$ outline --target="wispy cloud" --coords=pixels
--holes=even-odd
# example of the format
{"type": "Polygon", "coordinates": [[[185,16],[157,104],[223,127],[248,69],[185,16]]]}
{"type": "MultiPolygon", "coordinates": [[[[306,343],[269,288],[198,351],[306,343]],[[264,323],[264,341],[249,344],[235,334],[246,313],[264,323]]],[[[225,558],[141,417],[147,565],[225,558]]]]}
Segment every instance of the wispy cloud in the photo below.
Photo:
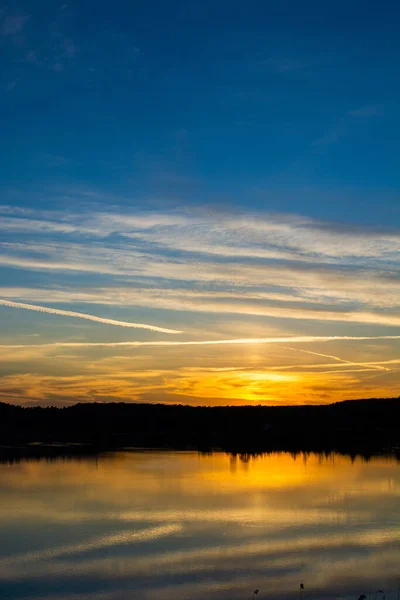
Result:
{"type": "Polygon", "coordinates": [[[398,378],[395,349],[400,338],[398,261],[400,257],[400,233],[399,229],[325,222],[291,214],[174,208],[167,211],[159,208],[104,209],[103,198],[76,190],[64,198],[83,197],[87,209],[80,213],[69,210],[41,210],[1,207],[0,266],[5,273],[18,269],[25,274],[26,285],[0,287],[0,304],[57,315],[57,334],[50,328],[43,332],[42,344],[12,344],[9,334],[3,335],[0,351],[2,362],[1,397],[9,401],[21,395],[30,403],[70,403],[79,399],[113,399],[178,402],[241,403],[248,401],[319,402],[343,398],[393,395],[398,378]],[[142,335],[133,340],[104,338],[100,328],[93,327],[83,338],[76,322],[75,339],[63,325],[63,316],[123,327],[136,327],[166,333],[182,333],[182,338],[152,340],[142,335]],[[128,309],[131,316],[133,307],[158,312],[157,325],[146,325],[97,317],[92,314],[108,314],[111,307],[128,309]],[[76,373],[77,379],[32,379],[39,363],[62,373],[76,373]],[[64,304],[107,306],[85,311],[66,310],[64,304]],[[10,366],[26,369],[26,377],[11,375],[10,366]],[[314,358],[307,364],[300,364],[303,353],[314,358]],[[332,352],[323,352],[322,344],[332,344],[332,352]],[[173,316],[176,329],[166,328],[173,316]],[[135,364],[135,380],[132,376],[132,360],[135,364]]]}
{"type": "Polygon", "coordinates": [[[14,15],[9,15],[4,18],[0,25],[0,37],[12,36],[21,33],[29,19],[29,16],[20,14],[16,14],[14,15]]]}
{"type": "Polygon", "coordinates": [[[329,146],[337,144],[340,140],[349,136],[355,123],[355,119],[358,119],[371,117],[375,117],[381,114],[383,109],[382,105],[364,105],[357,108],[349,110],[346,115],[339,119],[326,131],[319,137],[312,142],[312,147],[319,148],[317,147],[329,146]]]}
{"type": "Polygon", "coordinates": [[[182,333],[181,331],[145,324],[128,322],[103,318],[88,314],[51,308],[40,306],[21,303],[0,299],[0,306],[22,309],[44,313],[88,320],[104,324],[128,328],[137,328],[172,334],[177,334],[182,333]]]}
{"type": "Polygon", "coordinates": [[[348,114],[353,117],[370,117],[379,115],[382,111],[382,106],[380,105],[364,105],[354,109],[350,110],[348,114]]]}
{"type": "Polygon", "coordinates": [[[293,350],[311,355],[325,358],[329,358],[339,362],[343,365],[358,366],[366,367],[373,370],[391,371],[388,367],[383,366],[382,364],[372,363],[356,362],[347,360],[332,354],[327,354],[306,350],[297,348],[293,349],[289,347],[286,349],[293,350]]]}
{"type": "Polygon", "coordinates": [[[76,46],[71,38],[64,38],[63,43],[64,50],[66,58],[72,58],[76,55],[77,51],[77,47],[76,46]]]}
{"type": "Polygon", "coordinates": [[[319,261],[325,259],[332,261],[354,260],[358,257],[382,257],[386,259],[400,251],[400,231],[367,227],[352,227],[337,223],[326,223],[299,216],[272,213],[248,214],[215,214],[199,211],[188,215],[185,211],[166,213],[140,210],[135,214],[91,212],[85,215],[63,212],[14,214],[8,210],[0,225],[5,232],[22,231],[32,234],[36,232],[88,235],[102,239],[117,235],[135,245],[141,241],[155,245],[160,249],[172,249],[234,258],[241,256],[287,260],[319,261]]]}
{"type": "Polygon", "coordinates": [[[47,347],[51,348],[62,347],[81,348],[88,347],[144,347],[148,346],[157,347],[183,346],[226,345],[269,344],[318,343],[338,341],[355,341],[378,340],[400,340],[400,335],[379,335],[377,336],[313,336],[283,337],[257,338],[250,338],[211,340],[193,340],[171,341],[167,340],[153,341],[135,341],[113,342],[55,342],[35,345],[19,344],[1,344],[0,349],[19,348],[47,347]]]}
{"type": "Polygon", "coordinates": [[[40,62],[37,56],[37,52],[33,50],[30,50],[26,53],[25,57],[26,61],[31,64],[36,64],[34,65],[40,66],[41,64],[41,60],[40,62]]]}
{"type": "Polygon", "coordinates": [[[319,137],[312,142],[312,147],[319,147],[330,146],[336,144],[343,138],[347,137],[349,133],[349,128],[345,123],[341,122],[325,132],[319,137]]]}
{"type": "Polygon", "coordinates": [[[258,65],[265,66],[271,70],[278,73],[282,73],[301,72],[315,67],[321,65],[321,59],[297,57],[296,56],[288,57],[284,57],[272,57],[258,62],[258,65]]]}
{"type": "MultiPolygon", "coordinates": [[[[34,271],[90,273],[97,277],[107,275],[111,278],[124,279],[125,283],[113,288],[80,288],[79,294],[70,290],[62,297],[60,288],[54,292],[55,301],[88,302],[134,306],[148,306],[170,310],[251,315],[264,317],[336,321],[399,326],[400,318],[397,312],[400,287],[397,275],[400,252],[400,231],[393,229],[354,227],[316,221],[301,216],[264,213],[257,215],[232,213],[214,214],[197,211],[174,210],[168,213],[142,210],[132,213],[94,211],[83,215],[65,212],[18,212],[4,206],[0,225],[7,240],[0,245],[0,264],[6,267],[34,271]],[[25,232],[24,240],[16,242],[12,236],[17,232],[25,232]],[[383,291],[376,295],[377,286],[383,291]]],[[[21,299],[30,292],[21,290],[21,299]]]]}
{"type": "MultiPolygon", "coordinates": [[[[132,307],[157,308],[171,311],[245,315],[286,319],[359,323],[392,326],[400,326],[400,317],[396,312],[392,313],[381,310],[348,309],[340,304],[335,304],[334,295],[324,299],[323,295],[315,300],[312,296],[318,294],[314,288],[310,293],[310,301],[307,300],[307,284],[302,289],[298,285],[297,290],[302,296],[296,296],[288,290],[282,299],[279,294],[269,293],[246,292],[239,287],[235,292],[211,291],[207,292],[176,289],[148,289],[134,288],[130,290],[121,289],[113,291],[102,290],[64,292],[55,289],[53,298],[50,290],[38,293],[21,290],[18,295],[17,289],[10,295],[15,298],[20,296],[47,302],[80,302],[132,307]]],[[[191,280],[190,267],[185,267],[187,272],[186,277],[178,275],[177,269],[169,273],[169,279],[191,280]]],[[[219,277],[221,284],[230,282],[229,269],[224,275],[221,269],[219,277]]],[[[158,278],[166,276],[168,267],[160,265],[158,278]]],[[[48,268],[58,270],[56,265],[49,264],[48,268]]],[[[395,290],[387,296],[387,305],[395,290]]],[[[379,305],[384,304],[384,299],[380,299],[379,305]]],[[[195,272],[196,281],[200,274],[195,272]]],[[[93,267],[91,272],[99,272],[93,267]]],[[[257,271],[254,275],[254,283],[256,280],[257,271]]],[[[395,306],[395,299],[390,302],[395,306]]],[[[237,276],[241,271],[237,269],[237,276]]],[[[8,294],[6,289],[3,294],[8,294]]],[[[67,266],[67,270],[73,266],[67,266]]],[[[343,294],[349,296],[348,292],[343,294]]],[[[32,262],[27,263],[32,266],[32,262]]]]}
{"type": "Polygon", "coordinates": [[[12,80],[5,84],[3,87],[7,92],[11,92],[15,87],[17,84],[17,80],[12,80]]]}
{"type": "MultiPolygon", "coordinates": [[[[16,399],[23,402],[53,404],[55,399],[61,405],[72,404],[78,401],[108,401],[113,400],[158,402],[161,398],[167,402],[196,403],[200,402],[225,404],[229,402],[238,403],[260,402],[277,403],[281,402],[304,403],[319,403],[323,400],[333,400],[345,392],[347,398],[366,397],[376,397],[383,394],[393,396],[393,372],[380,372],[388,380],[384,383],[376,380],[376,372],[367,367],[348,367],[340,370],[329,368],[304,370],[301,366],[292,370],[267,368],[233,368],[209,369],[192,367],[177,369],[139,371],[126,364],[124,370],[116,368],[109,372],[103,372],[101,367],[95,372],[78,375],[41,375],[34,372],[17,373],[0,377],[0,398],[10,402],[16,399]]],[[[73,363],[69,363],[70,370],[73,363]]]]}

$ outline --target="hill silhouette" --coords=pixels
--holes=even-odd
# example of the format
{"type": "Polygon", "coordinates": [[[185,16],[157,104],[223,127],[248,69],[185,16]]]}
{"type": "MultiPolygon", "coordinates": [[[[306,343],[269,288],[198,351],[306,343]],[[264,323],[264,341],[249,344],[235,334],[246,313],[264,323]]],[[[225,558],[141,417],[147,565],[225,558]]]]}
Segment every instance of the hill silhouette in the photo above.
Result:
{"type": "Polygon", "coordinates": [[[79,403],[65,408],[23,407],[0,402],[0,453],[41,453],[44,447],[54,453],[107,450],[125,447],[136,447],[210,450],[219,449],[236,453],[249,453],[275,450],[328,452],[335,451],[351,454],[370,454],[386,452],[400,452],[400,398],[343,401],[328,405],[278,406],[239,406],[205,407],[181,405],[126,403],[79,403]]]}

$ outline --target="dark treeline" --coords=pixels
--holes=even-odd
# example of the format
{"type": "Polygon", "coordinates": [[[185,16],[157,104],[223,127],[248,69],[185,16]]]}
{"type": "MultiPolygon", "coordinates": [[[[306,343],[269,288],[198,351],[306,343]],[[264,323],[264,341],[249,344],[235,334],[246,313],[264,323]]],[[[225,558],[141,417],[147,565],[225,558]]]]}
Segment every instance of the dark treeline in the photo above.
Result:
{"type": "Polygon", "coordinates": [[[69,445],[69,452],[81,452],[82,448],[74,444],[83,444],[86,451],[108,450],[125,447],[141,447],[208,450],[219,449],[236,453],[254,453],[274,450],[327,452],[336,451],[348,454],[361,454],[365,456],[387,452],[400,453],[400,398],[349,401],[317,406],[255,406],[195,407],[179,405],[119,403],[82,403],[63,408],[23,407],[0,403],[0,453],[38,453],[43,446],[55,453],[69,445]]]}

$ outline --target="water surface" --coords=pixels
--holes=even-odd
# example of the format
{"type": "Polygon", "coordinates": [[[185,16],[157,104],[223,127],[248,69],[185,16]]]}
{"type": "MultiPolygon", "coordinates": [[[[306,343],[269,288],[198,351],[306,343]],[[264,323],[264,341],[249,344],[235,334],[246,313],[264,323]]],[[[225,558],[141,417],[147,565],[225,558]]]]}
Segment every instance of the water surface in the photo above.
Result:
{"type": "Polygon", "coordinates": [[[304,582],[303,600],[322,598],[356,598],[363,593],[372,600],[382,600],[382,589],[388,600],[397,600],[400,578],[400,467],[394,459],[378,458],[366,461],[339,456],[272,454],[254,458],[233,457],[223,453],[201,455],[194,452],[116,452],[96,458],[27,461],[0,465],[0,599],[122,600],[135,598],[149,600],[248,599],[256,588],[260,590],[258,598],[300,598],[300,583],[304,582]]]}

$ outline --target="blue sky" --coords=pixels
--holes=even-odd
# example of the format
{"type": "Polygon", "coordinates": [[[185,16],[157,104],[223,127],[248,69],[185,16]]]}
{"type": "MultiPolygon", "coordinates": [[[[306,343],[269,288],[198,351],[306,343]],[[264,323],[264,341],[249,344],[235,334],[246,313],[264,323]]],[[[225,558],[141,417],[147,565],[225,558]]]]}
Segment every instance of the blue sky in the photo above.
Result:
{"type": "Polygon", "coordinates": [[[234,2],[147,1],[98,3],[10,2],[0,6],[0,84],[1,154],[0,337],[4,359],[0,383],[0,396],[8,401],[69,403],[75,399],[141,399],[205,403],[322,401],[367,395],[397,395],[400,381],[394,366],[364,364],[397,360],[400,330],[398,267],[400,244],[400,218],[398,153],[400,85],[398,27],[400,8],[398,2],[234,2]],[[247,341],[227,346],[95,347],[91,343],[164,341],[166,337],[188,342],[238,339],[247,341]],[[69,316],[10,305],[20,303],[184,332],[171,334],[69,316]],[[323,341],[334,336],[393,339],[323,341]],[[276,338],[290,338],[298,350],[285,348],[276,338]],[[304,351],[336,356],[333,364],[304,351]],[[343,370],[344,361],[360,363],[343,370]],[[276,340],[253,343],[253,338],[276,340]],[[95,376],[102,386],[91,384],[95,376]]]}

